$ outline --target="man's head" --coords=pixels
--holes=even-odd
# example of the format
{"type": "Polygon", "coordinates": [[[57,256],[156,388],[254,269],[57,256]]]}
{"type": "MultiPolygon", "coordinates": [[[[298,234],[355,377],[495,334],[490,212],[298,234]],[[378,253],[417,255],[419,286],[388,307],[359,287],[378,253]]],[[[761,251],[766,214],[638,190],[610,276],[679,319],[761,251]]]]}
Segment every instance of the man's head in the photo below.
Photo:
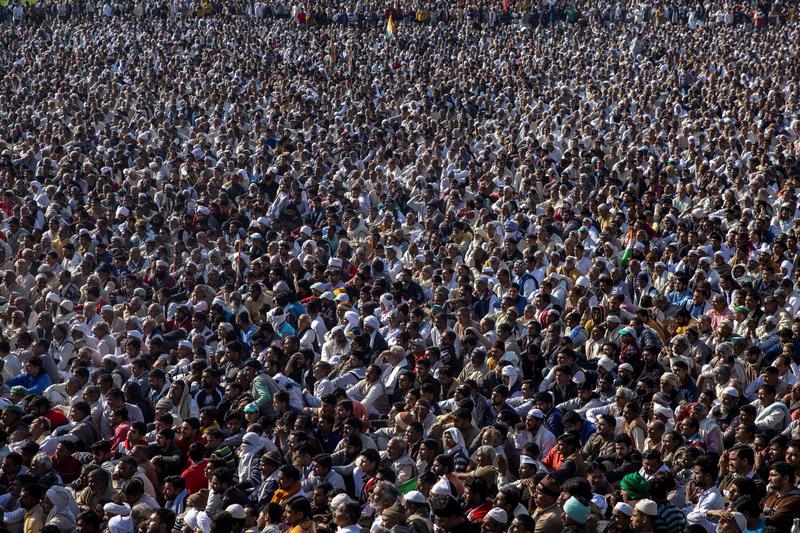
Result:
{"type": "Polygon", "coordinates": [[[76,526],[76,533],[98,533],[100,529],[100,518],[94,510],[86,510],[77,515],[76,526]]]}
{"type": "Polygon", "coordinates": [[[44,492],[40,484],[35,483],[31,483],[24,486],[21,491],[19,501],[22,507],[27,510],[33,509],[42,499],[44,495],[44,492]]]}
{"type": "Polygon", "coordinates": [[[452,530],[465,521],[464,513],[459,502],[452,497],[448,495],[437,501],[433,508],[433,513],[435,517],[435,523],[440,529],[445,531],[452,530]]]}
{"type": "MultiPolygon", "coordinates": [[[[220,494],[225,492],[233,485],[234,481],[233,472],[226,468],[220,468],[214,471],[210,479],[210,486],[215,493],[220,494]]],[[[280,484],[280,477],[279,482],[280,484]]]]}
{"type": "Polygon", "coordinates": [[[177,496],[185,489],[185,482],[183,478],[179,476],[169,476],[164,479],[163,492],[165,499],[170,500],[174,499],[177,496]]]}
{"type": "Polygon", "coordinates": [[[768,481],[771,489],[782,494],[794,486],[795,478],[794,468],[789,463],[783,462],[776,462],[770,467],[768,481]]]}
{"type": "Polygon", "coordinates": [[[733,472],[740,476],[748,475],[753,470],[755,459],[754,451],[752,447],[748,446],[737,446],[730,451],[729,456],[729,469],[733,472]]]}
{"type": "Polygon", "coordinates": [[[639,500],[634,507],[631,522],[631,527],[635,530],[646,532],[647,531],[653,531],[653,526],[655,518],[658,512],[658,506],[653,500],[647,499],[639,500]]]}
{"type": "Polygon", "coordinates": [[[555,504],[561,494],[561,487],[555,477],[548,475],[541,480],[536,487],[536,490],[534,496],[537,507],[542,509],[550,507],[555,504]]]}
{"type": "Polygon", "coordinates": [[[146,533],[170,533],[175,524],[176,516],[173,511],[165,508],[155,509],[151,514],[146,524],[147,526],[146,533]]]}
{"type": "Polygon", "coordinates": [[[719,471],[717,464],[714,460],[706,457],[702,457],[695,463],[694,470],[694,481],[696,486],[702,489],[705,489],[713,486],[716,481],[719,471]]]}
{"type": "Polygon", "coordinates": [[[394,484],[387,481],[379,481],[374,486],[370,495],[369,500],[370,504],[376,511],[380,512],[396,503],[398,496],[398,492],[394,484]]]}
{"type": "Polygon", "coordinates": [[[614,439],[614,447],[617,458],[622,459],[626,458],[630,455],[633,450],[634,446],[632,439],[626,433],[621,433],[616,435],[614,439]]]}

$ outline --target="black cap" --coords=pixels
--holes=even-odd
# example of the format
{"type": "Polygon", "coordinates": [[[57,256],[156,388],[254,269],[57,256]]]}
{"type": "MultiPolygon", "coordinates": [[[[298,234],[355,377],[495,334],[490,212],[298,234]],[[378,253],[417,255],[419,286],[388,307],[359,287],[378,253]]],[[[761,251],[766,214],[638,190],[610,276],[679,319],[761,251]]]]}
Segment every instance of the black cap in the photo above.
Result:
{"type": "Polygon", "coordinates": [[[443,518],[463,516],[464,512],[461,506],[455,498],[449,495],[442,495],[444,496],[437,495],[437,498],[432,500],[432,510],[435,515],[443,518]]]}

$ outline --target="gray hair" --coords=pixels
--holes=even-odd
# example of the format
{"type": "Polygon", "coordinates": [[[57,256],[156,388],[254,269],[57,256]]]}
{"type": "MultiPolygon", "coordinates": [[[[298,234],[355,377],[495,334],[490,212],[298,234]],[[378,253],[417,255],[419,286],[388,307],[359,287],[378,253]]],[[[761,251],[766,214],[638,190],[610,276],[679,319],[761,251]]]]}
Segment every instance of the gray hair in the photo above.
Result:
{"type": "Polygon", "coordinates": [[[491,446],[485,445],[481,445],[476,451],[476,456],[481,453],[491,459],[492,462],[494,462],[496,458],[496,453],[495,449],[491,446]]]}
{"type": "Polygon", "coordinates": [[[32,462],[31,460],[32,465],[39,465],[43,467],[48,470],[52,468],[52,462],[49,456],[43,453],[38,453],[33,457],[32,462]]]}
{"type": "Polygon", "coordinates": [[[390,444],[394,443],[400,446],[404,452],[405,452],[407,445],[406,441],[403,439],[399,437],[393,437],[387,442],[390,444]]]}
{"type": "Polygon", "coordinates": [[[399,493],[395,485],[387,481],[380,481],[375,484],[374,491],[379,491],[385,499],[392,502],[396,501],[399,495],[399,493]]]}
{"type": "Polygon", "coordinates": [[[633,391],[631,389],[623,387],[617,388],[617,392],[621,394],[625,399],[629,401],[633,399],[634,395],[633,391]]]}

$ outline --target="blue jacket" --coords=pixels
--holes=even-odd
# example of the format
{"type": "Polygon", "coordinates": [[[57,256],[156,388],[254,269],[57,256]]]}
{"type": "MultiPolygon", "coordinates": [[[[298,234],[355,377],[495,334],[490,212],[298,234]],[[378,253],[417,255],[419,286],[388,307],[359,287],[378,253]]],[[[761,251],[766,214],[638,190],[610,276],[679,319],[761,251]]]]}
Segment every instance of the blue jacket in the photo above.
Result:
{"type": "Polygon", "coordinates": [[[43,372],[43,373],[35,377],[28,376],[27,374],[22,374],[8,381],[7,384],[9,387],[18,386],[24,386],[28,391],[30,393],[42,394],[46,388],[52,384],[52,381],[47,373],[43,372]]]}

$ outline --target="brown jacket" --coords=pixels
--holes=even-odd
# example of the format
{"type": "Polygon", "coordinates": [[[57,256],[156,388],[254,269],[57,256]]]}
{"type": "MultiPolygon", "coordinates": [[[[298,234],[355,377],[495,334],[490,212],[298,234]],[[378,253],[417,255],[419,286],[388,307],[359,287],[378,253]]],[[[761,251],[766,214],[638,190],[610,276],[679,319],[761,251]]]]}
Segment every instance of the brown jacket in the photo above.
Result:
{"type": "Polygon", "coordinates": [[[780,531],[790,531],[793,524],[794,518],[800,515],[800,489],[794,487],[782,496],[775,492],[771,492],[764,498],[762,507],[765,509],[772,509],[771,515],[766,518],[766,526],[774,526],[780,531]]]}
{"type": "Polygon", "coordinates": [[[563,529],[563,523],[561,517],[561,510],[555,503],[553,506],[546,509],[537,509],[534,513],[532,517],[535,521],[535,526],[534,533],[560,533],[563,529]]]}

